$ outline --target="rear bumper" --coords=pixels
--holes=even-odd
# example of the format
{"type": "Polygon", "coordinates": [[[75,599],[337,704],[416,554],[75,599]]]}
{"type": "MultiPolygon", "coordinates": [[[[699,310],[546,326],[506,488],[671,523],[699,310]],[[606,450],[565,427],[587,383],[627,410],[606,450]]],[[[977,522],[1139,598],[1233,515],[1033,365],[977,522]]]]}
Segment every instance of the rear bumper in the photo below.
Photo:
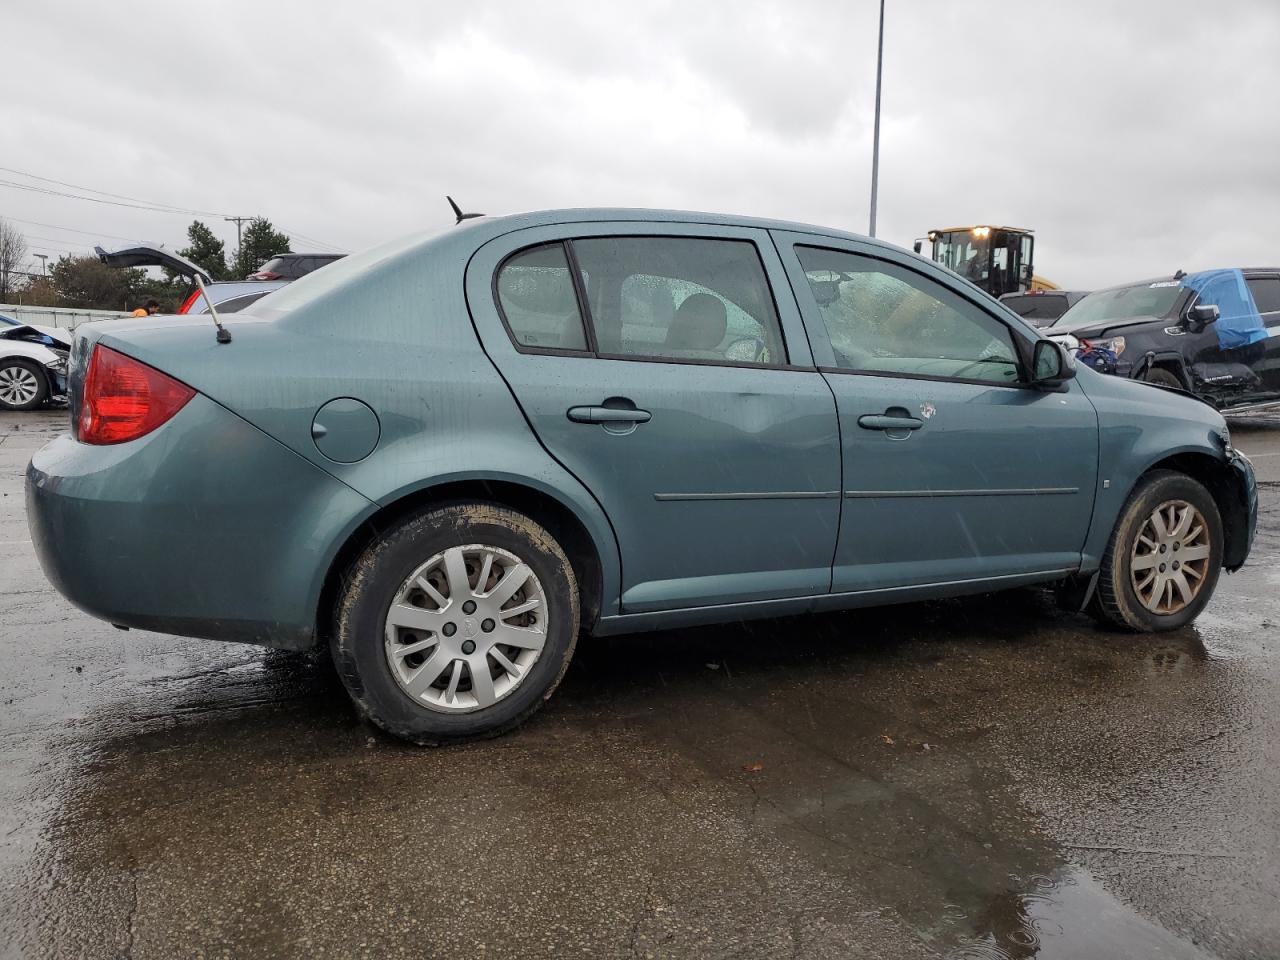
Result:
{"type": "Polygon", "coordinates": [[[206,397],[197,394],[171,421],[142,439],[113,446],[90,446],[63,435],[34,455],[25,478],[28,523],[39,560],[50,581],[69,600],[92,615],[117,624],[184,635],[301,650],[314,644],[318,598],[325,573],[337,547],[372,506],[368,500],[206,397]]]}

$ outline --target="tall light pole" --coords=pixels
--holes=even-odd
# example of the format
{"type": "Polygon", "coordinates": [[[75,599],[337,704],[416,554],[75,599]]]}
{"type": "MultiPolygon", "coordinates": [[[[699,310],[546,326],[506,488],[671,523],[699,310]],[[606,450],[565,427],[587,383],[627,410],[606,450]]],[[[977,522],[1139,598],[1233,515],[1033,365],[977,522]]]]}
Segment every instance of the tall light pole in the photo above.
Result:
{"type": "Polygon", "coordinates": [[[869,228],[869,236],[874,238],[876,234],[879,152],[882,78],[884,34],[885,0],[880,0],[879,38],[878,47],[873,142],[873,159],[871,185],[869,228]]]}
{"type": "Polygon", "coordinates": [[[47,255],[36,253],[38,254],[33,254],[34,257],[41,260],[42,270],[42,275],[47,275],[47,255]]]}

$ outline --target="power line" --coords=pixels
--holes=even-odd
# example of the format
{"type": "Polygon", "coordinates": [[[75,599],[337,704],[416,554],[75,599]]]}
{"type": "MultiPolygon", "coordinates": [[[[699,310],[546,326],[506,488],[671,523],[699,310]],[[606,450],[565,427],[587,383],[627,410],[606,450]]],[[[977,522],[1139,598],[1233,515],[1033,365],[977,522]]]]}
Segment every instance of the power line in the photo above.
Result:
{"type": "Polygon", "coordinates": [[[142,199],[126,195],[120,195],[81,185],[36,175],[10,168],[0,167],[1,171],[32,179],[67,187],[77,190],[85,191],[120,200],[129,201],[153,208],[164,208],[183,213],[196,213],[208,216],[224,216],[224,214],[208,211],[194,210],[160,202],[142,199]]]}
{"type": "Polygon", "coordinates": [[[321,247],[326,247],[335,252],[340,252],[344,253],[348,252],[345,248],[322,241],[293,230],[282,224],[278,227],[292,238],[296,238],[321,247]]]}
{"type": "Polygon", "coordinates": [[[28,184],[22,184],[7,180],[0,179],[0,186],[22,190],[44,195],[75,199],[127,208],[145,210],[172,214],[206,216],[220,216],[206,211],[192,209],[172,208],[143,204],[139,204],[69,193],[28,184]]]}
{"type": "Polygon", "coordinates": [[[10,216],[0,217],[5,220],[75,233],[97,238],[104,238],[122,240],[128,242],[133,242],[134,238],[115,235],[107,233],[86,231],[75,228],[69,228],[64,226],[28,220],[10,216]]]}
{"type": "Polygon", "coordinates": [[[64,238],[56,238],[44,237],[36,235],[24,235],[24,239],[29,240],[45,241],[47,243],[52,243],[66,245],[78,249],[88,249],[89,244],[85,242],[68,240],[64,238]]]}
{"type": "MultiPolygon", "coordinates": [[[[129,208],[176,214],[215,217],[237,223],[238,242],[240,246],[241,222],[252,218],[227,215],[223,213],[175,206],[99,190],[85,186],[36,175],[6,167],[0,167],[1,171],[44,182],[101,195],[96,197],[56,190],[31,184],[25,184],[6,179],[0,179],[0,186],[52,196],[56,196],[129,208]]],[[[291,230],[280,224],[280,229],[307,242],[339,252],[345,252],[344,248],[291,230]]]]}

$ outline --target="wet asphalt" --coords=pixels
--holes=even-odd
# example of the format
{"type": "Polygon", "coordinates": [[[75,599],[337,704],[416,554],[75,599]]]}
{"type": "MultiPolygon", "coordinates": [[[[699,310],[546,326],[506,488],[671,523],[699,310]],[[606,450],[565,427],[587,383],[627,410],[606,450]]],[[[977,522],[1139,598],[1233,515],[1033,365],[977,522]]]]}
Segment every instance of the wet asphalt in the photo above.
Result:
{"type": "Polygon", "coordinates": [[[1276,958],[1280,949],[1280,417],[1236,420],[1232,433],[1263,479],[1260,534],[1247,567],[1224,579],[1199,622],[1174,634],[1140,637],[1100,631],[1086,618],[1057,612],[1042,591],[585,642],[555,700],[526,727],[500,740],[435,751],[403,747],[358,722],[325,658],[113,629],[73,609],[43,579],[23,519],[22,475],[31,453],[64,427],[65,412],[0,415],[0,615],[5,667],[0,673],[0,957],[671,957],[1276,958]]]}

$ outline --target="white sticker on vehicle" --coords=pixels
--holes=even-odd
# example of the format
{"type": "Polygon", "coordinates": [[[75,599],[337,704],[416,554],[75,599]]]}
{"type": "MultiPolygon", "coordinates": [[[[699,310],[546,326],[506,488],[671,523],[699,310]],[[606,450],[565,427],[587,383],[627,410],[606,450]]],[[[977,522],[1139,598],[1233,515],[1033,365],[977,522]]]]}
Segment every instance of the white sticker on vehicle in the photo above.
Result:
{"type": "Polygon", "coordinates": [[[1166,281],[1154,282],[1149,285],[1149,288],[1155,288],[1176,287],[1181,286],[1181,282],[1176,280],[1171,281],[1166,281]]]}

